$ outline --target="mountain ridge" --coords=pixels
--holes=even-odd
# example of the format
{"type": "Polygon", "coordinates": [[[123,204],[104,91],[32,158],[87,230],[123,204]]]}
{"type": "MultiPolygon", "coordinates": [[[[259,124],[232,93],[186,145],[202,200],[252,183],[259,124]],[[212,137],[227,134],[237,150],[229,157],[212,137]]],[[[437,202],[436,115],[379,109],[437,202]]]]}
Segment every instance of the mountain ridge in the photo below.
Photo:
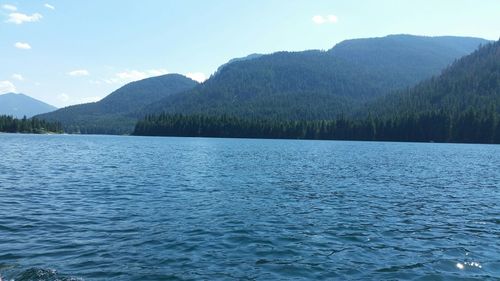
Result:
{"type": "Polygon", "coordinates": [[[69,106],[47,114],[38,115],[37,117],[48,121],[56,121],[61,122],[65,130],[72,133],[93,133],[124,134],[128,133],[132,130],[135,123],[142,115],[141,111],[142,107],[155,102],[167,96],[190,89],[199,83],[179,74],[167,74],[160,76],[152,77],[128,83],[114,91],[98,102],[69,106]]]}
{"type": "Polygon", "coordinates": [[[13,116],[17,118],[21,118],[25,116],[29,118],[36,115],[56,110],[58,108],[49,104],[21,93],[6,93],[0,95],[0,115],[6,115],[13,116]]]}
{"type": "Polygon", "coordinates": [[[345,40],[328,50],[309,50],[298,52],[283,51],[265,55],[256,54],[232,60],[220,67],[216,73],[203,83],[179,88],[165,95],[147,94],[151,89],[144,84],[150,82],[155,84],[153,92],[157,93],[168,84],[157,83],[161,77],[153,77],[136,84],[126,85],[106,97],[98,103],[61,109],[51,114],[40,115],[40,118],[61,122],[69,132],[92,133],[130,133],[136,120],[148,114],[166,113],[199,114],[216,115],[225,114],[243,118],[257,118],[289,120],[320,120],[333,119],[340,115],[352,115],[365,104],[390,93],[413,86],[419,82],[438,74],[454,61],[476,49],[476,47],[489,41],[480,38],[447,36],[441,37],[431,37],[407,35],[392,35],[383,37],[345,40]],[[121,91],[128,92],[131,96],[116,94],[121,91]],[[139,85],[136,89],[129,91],[125,89],[139,85]],[[148,88],[144,93],[142,88],[148,88]]]}
{"type": "Polygon", "coordinates": [[[360,101],[365,102],[390,92],[412,86],[425,79],[437,74],[455,60],[473,51],[479,45],[489,41],[478,38],[445,36],[441,37],[428,37],[408,35],[394,35],[378,38],[345,40],[327,51],[311,50],[299,52],[278,52],[247,60],[237,61],[226,65],[206,82],[185,93],[170,96],[147,108],[146,111],[153,113],[165,112],[170,113],[226,114],[249,118],[271,118],[301,120],[314,119],[331,119],[340,114],[350,114],[360,101]],[[466,42],[458,45],[461,40],[466,42]]]}
{"type": "Polygon", "coordinates": [[[440,75],[421,82],[413,88],[386,96],[372,105],[375,109],[380,106],[379,110],[371,114],[370,107],[364,110],[369,113],[357,118],[346,118],[342,116],[329,120],[301,121],[258,119],[244,119],[227,115],[210,116],[195,114],[190,115],[166,113],[148,116],[137,123],[134,134],[149,136],[178,136],[201,137],[317,139],[345,140],[384,141],[440,142],[500,144],[500,40],[494,43],[486,44],[474,52],[456,61],[444,70],[440,75]]]}

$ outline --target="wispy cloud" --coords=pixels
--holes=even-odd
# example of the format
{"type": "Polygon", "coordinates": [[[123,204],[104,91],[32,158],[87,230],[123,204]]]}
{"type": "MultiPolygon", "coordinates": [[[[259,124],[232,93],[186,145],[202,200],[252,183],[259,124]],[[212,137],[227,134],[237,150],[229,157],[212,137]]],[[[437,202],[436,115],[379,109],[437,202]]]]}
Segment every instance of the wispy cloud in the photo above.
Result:
{"type": "Polygon", "coordinates": [[[338,22],[338,17],[335,15],[330,15],[324,16],[320,15],[316,15],[312,17],[312,21],[316,24],[320,25],[323,24],[334,24],[338,22]]]}
{"type": "Polygon", "coordinates": [[[66,105],[71,104],[78,104],[87,103],[96,102],[102,99],[102,97],[96,96],[84,97],[78,98],[74,98],[69,95],[65,93],[62,93],[57,96],[57,99],[66,105]]]}
{"type": "Polygon", "coordinates": [[[110,84],[118,84],[127,83],[144,79],[146,78],[168,74],[168,71],[164,69],[153,69],[149,70],[142,71],[134,70],[128,70],[121,72],[115,74],[114,77],[108,79],[104,79],[104,82],[110,84]]]}
{"type": "Polygon", "coordinates": [[[10,13],[6,22],[16,24],[22,24],[28,22],[36,22],[42,19],[43,16],[41,14],[37,13],[35,13],[31,15],[15,12],[16,13],[10,13]]]}
{"type": "Polygon", "coordinates": [[[19,81],[23,81],[24,79],[24,77],[20,74],[14,74],[13,73],[12,78],[19,81]]]}
{"type": "Polygon", "coordinates": [[[207,76],[203,73],[199,72],[189,72],[191,73],[187,73],[185,76],[200,83],[201,83],[207,80],[207,76]]]}
{"type": "Polygon", "coordinates": [[[9,11],[17,11],[17,7],[13,5],[8,4],[4,4],[3,6],[2,4],[2,8],[9,11]]]}
{"type": "Polygon", "coordinates": [[[76,77],[87,76],[91,75],[90,74],[88,70],[82,69],[77,69],[79,70],[74,70],[67,73],[68,75],[76,77]]]}
{"type": "Polygon", "coordinates": [[[70,99],[70,98],[67,94],[63,93],[59,94],[57,97],[60,101],[64,102],[68,102],[70,99]]]}
{"type": "Polygon", "coordinates": [[[45,3],[44,6],[45,7],[51,10],[55,10],[55,7],[54,6],[47,3],[45,3]]]}
{"type": "Polygon", "coordinates": [[[30,44],[22,42],[16,42],[14,45],[16,48],[24,50],[28,50],[32,48],[31,47],[30,44]]]}
{"type": "Polygon", "coordinates": [[[89,97],[85,97],[77,99],[76,102],[77,104],[84,103],[88,103],[100,101],[102,98],[103,97],[95,96],[91,96],[89,97]]]}
{"type": "Polygon", "coordinates": [[[3,80],[5,81],[0,81],[0,94],[14,92],[16,92],[16,88],[14,84],[11,82],[7,80],[3,80]]]}

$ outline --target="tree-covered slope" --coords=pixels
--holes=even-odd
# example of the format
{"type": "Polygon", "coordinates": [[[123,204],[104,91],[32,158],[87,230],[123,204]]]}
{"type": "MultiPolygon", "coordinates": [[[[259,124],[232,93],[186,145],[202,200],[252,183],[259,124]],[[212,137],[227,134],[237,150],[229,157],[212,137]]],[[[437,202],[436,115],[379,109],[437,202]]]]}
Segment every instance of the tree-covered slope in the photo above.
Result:
{"type": "Polygon", "coordinates": [[[438,73],[455,60],[473,51],[486,40],[476,38],[454,37],[427,37],[404,35],[394,35],[381,38],[360,39],[344,41],[328,51],[282,52],[262,56],[247,60],[237,61],[226,65],[207,81],[194,89],[185,93],[170,96],[144,109],[149,113],[166,112],[173,113],[226,114],[243,117],[288,119],[295,120],[330,119],[342,114],[349,114],[362,104],[393,91],[411,86],[438,73]]]}
{"type": "Polygon", "coordinates": [[[234,116],[220,115],[219,116],[166,114],[148,116],[137,123],[134,133],[138,135],[173,136],[234,137],[261,138],[328,139],[357,140],[443,142],[483,143],[500,143],[500,41],[483,46],[475,52],[457,61],[439,76],[421,83],[414,88],[387,96],[365,108],[361,118],[349,118],[341,117],[331,120],[300,121],[239,118],[234,116]]]}
{"type": "Polygon", "coordinates": [[[459,114],[468,111],[480,112],[489,111],[500,113],[500,40],[494,43],[488,44],[471,54],[462,58],[443,71],[441,75],[425,81],[410,89],[392,94],[382,98],[365,108],[377,115],[393,115],[411,113],[419,113],[435,111],[444,111],[450,114],[459,114]]]}
{"type": "Polygon", "coordinates": [[[98,102],[78,105],[66,107],[50,113],[36,116],[41,119],[51,121],[57,121],[61,123],[66,131],[70,133],[93,133],[116,134],[123,134],[130,133],[133,129],[136,121],[142,116],[143,108],[147,105],[151,104],[171,95],[191,89],[197,85],[197,82],[178,74],[167,74],[130,83],[118,89],[100,101],[98,102]]]}
{"type": "Polygon", "coordinates": [[[35,99],[23,94],[9,93],[0,95],[0,115],[6,115],[13,116],[17,118],[21,118],[25,116],[29,118],[35,115],[44,113],[56,110],[57,108],[53,106],[43,102],[35,99]]]}
{"type": "Polygon", "coordinates": [[[488,41],[482,39],[466,37],[456,37],[450,36],[432,37],[405,35],[392,35],[380,38],[355,39],[343,41],[327,52],[333,56],[347,58],[350,63],[354,64],[372,74],[374,79],[379,79],[387,81],[386,87],[391,89],[404,88],[409,85],[413,85],[425,79],[438,74],[455,60],[469,54],[478,48],[479,45],[488,43],[488,41]]]}

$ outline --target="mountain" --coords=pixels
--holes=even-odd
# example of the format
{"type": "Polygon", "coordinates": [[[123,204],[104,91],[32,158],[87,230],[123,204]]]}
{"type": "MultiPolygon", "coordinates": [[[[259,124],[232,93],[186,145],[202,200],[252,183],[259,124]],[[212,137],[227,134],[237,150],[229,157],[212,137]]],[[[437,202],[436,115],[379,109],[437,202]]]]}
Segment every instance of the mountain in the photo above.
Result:
{"type": "Polygon", "coordinates": [[[436,75],[455,60],[474,51],[479,45],[487,43],[485,39],[462,37],[429,37],[406,35],[393,35],[380,38],[357,39],[344,41],[327,51],[281,52],[235,61],[224,66],[204,83],[185,93],[170,96],[145,108],[148,113],[171,113],[220,115],[225,114],[241,117],[293,120],[307,120],[332,119],[341,114],[350,114],[363,104],[391,92],[413,86],[423,80],[436,75]]]}
{"type": "Polygon", "coordinates": [[[250,60],[258,58],[262,56],[263,56],[263,54],[259,54],[256,53],[252,54],[251,54],[244,57],[238,58],[234,58],[230,60],[226,63],[222,65],[217,69],[216,73],[220,71],[226,66],[228,65],[236,62],[250,60]]]}
{"type": "Polygon", "coordinates": [[[162,76],[154,77],[130,83],[118,89],[100,101],[99,102],[70,106],[50,113],[37,116],[38,118],[49,121],[57,121],[61,123],[66,131],[70,133],[88,133],[125,134],[131,132],[138,118],[142,117],[143,107],[160,100],[171,95],[191,89],[197,85],[197,82],[178,74],[168,74],[162,76]]]}
{"type": "Polygon", "coordinates": [[[6,115],[13,116],[17,118],[21,118],[25,116],[29,118],[35,115],[44,113],[56,110],[57,108],[53,106],[23,94],[9,93],[0,95],[0,115],[6,115]]]}
{"type": "Polygon", "coordinates": [[[500,41],[485,45],[473,53],[460,59],[443,71],[441,75],[422,82],[410,89],[392,94],[375,101],[366,108],[379,116],[384,115],[411,114],[438,111],[448,112],[451,116],[470,111],[481,112],[495,112],[500,115],[500,41]]]}
{"type": "Polygon", "coordinates": [[[170,136],[182,136],[267,138],[321,139],[396,141],[482,143],[493,143],[500,144],[500,41],[483,46],[473,53],[460,59],[444,70],[441,75],[422,82],[413,88],[397,92],[381,98],[365,107],[361,118],[346,118],[342,116],[332,120],[300,121],[238,118],[233,116],[223,115],[219,116],[170,114],[150,115],[137,123],[134,134],[139,135],[170,136]]]}

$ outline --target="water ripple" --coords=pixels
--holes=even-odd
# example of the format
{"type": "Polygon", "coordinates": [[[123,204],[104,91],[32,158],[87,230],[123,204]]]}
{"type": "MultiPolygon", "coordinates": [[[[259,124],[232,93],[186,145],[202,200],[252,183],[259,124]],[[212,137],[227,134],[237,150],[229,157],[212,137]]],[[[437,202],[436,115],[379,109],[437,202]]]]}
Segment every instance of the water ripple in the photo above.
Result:
{"type": "Polygon", "coordinates": [[[342,280],[500,280],[500,146],[487,145],[345,142],[275,140],[243,140],[85,136],[40,136],[0,134],[0,277],[5,280],[342,280]]]}

